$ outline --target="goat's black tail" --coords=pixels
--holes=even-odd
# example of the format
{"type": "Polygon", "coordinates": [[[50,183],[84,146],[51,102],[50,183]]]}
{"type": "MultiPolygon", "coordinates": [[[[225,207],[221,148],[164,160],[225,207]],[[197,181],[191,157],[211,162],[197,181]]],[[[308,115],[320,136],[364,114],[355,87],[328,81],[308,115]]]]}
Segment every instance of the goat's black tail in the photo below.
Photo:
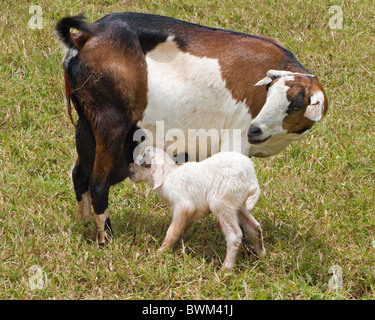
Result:
{"type": "MultiPolygon", "coordinates": [[[[76,49],[79,51],[85,44],[94,34],[90,26],[91,25],[87,23],[83,14],[79,14],[79,15],[71,17],[66,17],[61,19],[57,24],[55,28],[56,33],[60,41],[61,41],[70,49],[76,49]],[[80,31],[76,33],[71,33],[70,30],[72,28],[80,31]]],[[[64,72],[66,95],[68,115],[75,126],[71,113],[72,109],[71,101],[71,97],[74,91],[71,86],[68,77],[67,72],[64,65],[64,72]]]]}
{"type": "Polygon", "coordinates": [[[94,34],[90,27],[90,24],[86,22],[85,17],[82,13],[76,16],[62,18],[57,24],[55,28],[57,35],[62,42],[69,48],[75,48],[79,50],[81,49],[88,39],[90,39],[94,34]],[[72,33],[70,31],[71,27],[72,28],[82,31],[78,34],[72,33]]]}

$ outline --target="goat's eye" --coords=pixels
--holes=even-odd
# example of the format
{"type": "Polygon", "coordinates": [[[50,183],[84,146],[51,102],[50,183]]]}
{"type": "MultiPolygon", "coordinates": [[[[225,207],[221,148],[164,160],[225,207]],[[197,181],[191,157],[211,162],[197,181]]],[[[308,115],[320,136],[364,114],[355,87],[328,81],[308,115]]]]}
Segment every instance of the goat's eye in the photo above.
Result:
{"type": "Polygon", "coordinates": [[[293,104],[295,105],[292,105],[288,108],[292,111],[299,111],[301,108],[301,106],[297,105],[293,104]]]}

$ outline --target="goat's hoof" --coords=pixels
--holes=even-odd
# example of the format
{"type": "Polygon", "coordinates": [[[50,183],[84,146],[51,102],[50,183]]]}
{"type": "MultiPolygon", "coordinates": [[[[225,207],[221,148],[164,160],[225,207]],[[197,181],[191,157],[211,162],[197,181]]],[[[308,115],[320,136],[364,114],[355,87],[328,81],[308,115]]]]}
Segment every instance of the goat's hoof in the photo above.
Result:
{"type": "Polygon", "coordinates": [[[106,231],[103,232],[98,232],[97,237],[97,239],[99,246],[105,246],[107,244],[112,242],[113,238],[113,234],[106,231]]]}

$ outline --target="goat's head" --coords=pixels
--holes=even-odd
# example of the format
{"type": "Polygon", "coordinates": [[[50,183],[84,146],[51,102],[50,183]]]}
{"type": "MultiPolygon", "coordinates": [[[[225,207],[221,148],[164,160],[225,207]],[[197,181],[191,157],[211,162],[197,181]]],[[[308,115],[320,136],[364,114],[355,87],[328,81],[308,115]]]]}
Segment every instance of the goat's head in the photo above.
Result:
{"type": "Polygon", "coordinates": [[[262,144],[272,138],[273,140],[284,139],[292,140],[297,139],[306,131],[312,127],[316,121],[320,120],[325,114],[328,108],[328,102],[323,88],[315,76],[308,74],[295,73],[282,70],[269,70],[266,77],[255,84],[255,86],[267,86],[267,97],[264,105],[260,112],[251,123],[248,132],[248,140],[250,144],[257,145],[262,144]]]}

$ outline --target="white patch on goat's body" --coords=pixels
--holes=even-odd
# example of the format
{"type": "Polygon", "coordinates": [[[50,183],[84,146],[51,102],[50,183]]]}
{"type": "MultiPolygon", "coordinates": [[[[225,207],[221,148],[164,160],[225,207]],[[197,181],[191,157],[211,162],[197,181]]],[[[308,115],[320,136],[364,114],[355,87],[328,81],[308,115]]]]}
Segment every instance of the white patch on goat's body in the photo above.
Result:
{"type": "Polygon", "coordinates": [[[167,149],[172,143],[178,148],[178,153],[196,150],[197,156],[201,160],[220,151],[220,146],[231,144],[224,140],[232,135],[220,135],[222,129],[241,129],[241,150],[235,150],[249,156],[250,146],[247,140],[247,131],[252,120],[245,101],[239,102],[233,98],[222,77],[221,70],[218,60],[205,57],[198,57],[186,52],[181,51],[170,36],[167,41],[159,45],[146,55],[148,78],[148,103],[143,119],[137,124],[142,128],[148,129],[152,136],[146,139],[157,138],[157,128],[156,121],[163,121],[164,127],[164,135],[158,137],[164,140],[168,131],[174,129],[182,130],[186,141],[178,141],[178,136],[176,141],[147,141],[151,144],[161,146],[157,143],[163,143],[163,148],[167,149]],[[188,139],[188,129],[197,131],[203,129],[208,133],[210,129],[216,129],[219,134],[219,139],[211,142],[211,147],[207,142],[198,144],[195,139],[188,139]]]}

